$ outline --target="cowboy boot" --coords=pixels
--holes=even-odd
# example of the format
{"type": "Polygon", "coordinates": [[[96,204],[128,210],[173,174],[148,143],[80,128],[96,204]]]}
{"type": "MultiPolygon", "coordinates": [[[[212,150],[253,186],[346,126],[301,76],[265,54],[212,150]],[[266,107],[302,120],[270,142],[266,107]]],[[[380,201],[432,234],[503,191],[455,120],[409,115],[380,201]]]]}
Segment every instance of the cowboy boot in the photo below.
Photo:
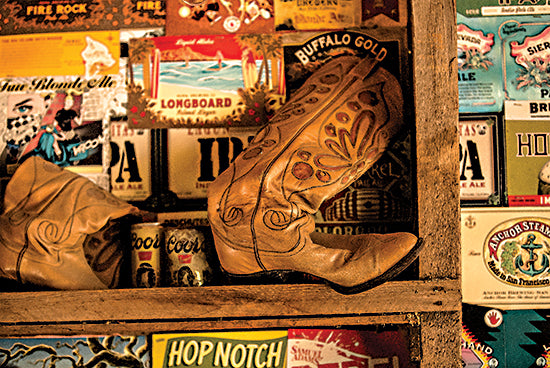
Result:
{"type": "Polygon", "coordinates": [[[329,235],[316,233],[313,215],[324,201],[344,189],[368,170],[381,155],[403,124],[403,99],[399,83],[393,75],[377,65],[373,59],[344,56],[329,62],[316,71],[292,97],[257,134],[246,149],[234,161],[209,187],[208,202],[208,214],[220,263],[225,271],[233,275],[248,275],[277,271],[296,271],[313,275],[326,280],[341,292],[357,292],[374,286],[394,276],[408,266],[416,257],[420,248],[418,238],[411,233],[371,234],[352,236],[329,235]]]}
{"type": "Polygon", "coordinates": [[[103,289],[109,287],[122,259],[121,249],[98,251],[98,234],[102,235],[112,225],[111,221],[132,213],[137,213],[137,209],[113,196],[82,176],[63,169],[38,157],[29,157],[17,170],[7,185],[4,201],[4,211],[0,216],[0,277],[24,284],[28,284],[55,289],[103,289]],[[87,261],[86,257],[104,261],[97,275],[87,261]],[[95,249],[87,254],[83,248],[95,249]],[[104,263],[108,258],[109,264],[104,263]]]}

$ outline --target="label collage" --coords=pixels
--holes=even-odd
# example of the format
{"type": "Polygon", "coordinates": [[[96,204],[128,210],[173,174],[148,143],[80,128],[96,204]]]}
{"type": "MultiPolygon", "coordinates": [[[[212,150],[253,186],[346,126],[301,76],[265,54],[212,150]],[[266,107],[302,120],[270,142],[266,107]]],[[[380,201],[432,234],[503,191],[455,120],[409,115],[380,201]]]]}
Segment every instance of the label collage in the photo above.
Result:
{"type": "MultiPolygon", "coordinates": [[[[333,59],[345,55],[371,59],[397,81],[403,95],[411,95],[406,1],[343,0],[6,0],[0,10],[0,196],[24,159],[34,155],[86,177],[121,200],[158,212],[158,224],[204,229],[208,185],[244,150],[255,134],[316,69],[333,59]],[[156,198],[169,198],[157,207],[156,198]]],[[[126,366],[152,368],[181,366],[250,368],[324,366],[395,368],[417,366],[420,356],[410,327],[379,326],[371,328],[361,330],[343,328],[153,334],[138,336],[43,336],[0,340],[1,366],[126,366]]],[[[415,192],[412,149],[414,126],[412,101],[405,101],[401,112],[407,124],[375,165],[354,183],[323,204],[316,216],[317,231],[338,234],[415,230],[415,192]]],[[[177,265],[166,285],[202,285],[203,280],[181,272],[182,264],[177,265]]],[[[134,231],[140,259],[152,260],[153,238],[134,231]]],[[[186,238],[165,243],[175,248],[209,243],[193,233],[186,238]]],[[[134,287],[153,287],[159,279],[146,269],[134,287]]],[[[177,254],[173,259],[192,268],[189,255],[177,254]]],[[[202,266],[205,280],[209,280],[209,269],[202,266]]]]}
{"type": "Polygon", "coordinates": [[[550,139],[550,5],[544,1],[480,1],[462,0],[457,2],[457,45],[459,105],[460,175],[463,317],[462,355],[464,367],[550,367],[549,353],[550,337],[546,324],[549,320],[550,250],[550,139]]]}

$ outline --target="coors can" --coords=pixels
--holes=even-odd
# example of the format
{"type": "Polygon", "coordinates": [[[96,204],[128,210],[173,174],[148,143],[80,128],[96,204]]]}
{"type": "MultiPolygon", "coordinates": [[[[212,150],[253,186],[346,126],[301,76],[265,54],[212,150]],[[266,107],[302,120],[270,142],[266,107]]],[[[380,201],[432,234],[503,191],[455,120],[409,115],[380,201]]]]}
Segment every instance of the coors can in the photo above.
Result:
{"type": "Polygon", "coordinates": [[[209,283],[212,276],[212,272],[208,262],[205,250],[205,237],[202,232],[194,228],[165,228],[165,236],[166,274],[166,286],[202,286],[209,283]]]}
{"type": "Polygon", "coordinates": [[[132,270],[132,287],[147,288],[161,286],[161,278],[160,274],[161,268],[161,248],[163,236],[162,228],[160,223],[139,223],[131,226],[131,234],[132,254],[131,258],[132,270]]]}

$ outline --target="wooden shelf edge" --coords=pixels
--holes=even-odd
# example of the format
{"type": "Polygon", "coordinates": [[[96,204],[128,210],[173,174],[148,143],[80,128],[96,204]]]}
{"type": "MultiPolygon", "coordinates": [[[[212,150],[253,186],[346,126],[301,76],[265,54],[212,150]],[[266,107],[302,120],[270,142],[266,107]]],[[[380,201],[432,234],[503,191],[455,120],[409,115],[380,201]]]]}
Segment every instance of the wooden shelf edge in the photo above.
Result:
{"type": "Polygon", "coordinates": [[[136,323],[152,321],[161,322],[236,320],[302,318],[320,316],[344,316],[427,312],[459,311],[461,307],[460,281],[456,280],[434,280],[428,281],[399,281],[389,282],[359,294],[342,295],[321,284],[267,285],[228,286],[185,288],[174,288],[61,291],[0,293],[0,326],[99,323],[136,323]]]}

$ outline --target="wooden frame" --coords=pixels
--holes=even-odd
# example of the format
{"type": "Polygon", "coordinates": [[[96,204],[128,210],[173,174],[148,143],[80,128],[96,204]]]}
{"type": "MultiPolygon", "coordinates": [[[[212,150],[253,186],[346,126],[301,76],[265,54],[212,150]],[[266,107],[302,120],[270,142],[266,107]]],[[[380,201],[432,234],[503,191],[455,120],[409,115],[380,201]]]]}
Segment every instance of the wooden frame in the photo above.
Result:
{"type": "Polygon", "coordinates": [[[352,326],[386,324],[418,326],[421,367],[460,367],[461,306],[460,287],[460,240],[458,167],[459,161],[457,125],[458,121],[458,96],[456,58],[456,17],[454,2],[447,0],[434,0],[427,2],[411,0],[412,73],[415,99],[419,234],[426,244],[419,261],[419,280],[389,282],[361,294],[344,296],[323,285],[273,285],[83,291],[0,293],[0,337],[48,334],[95,334],[118,333],[134,334],[181,330],[246,329],[277,327],[352,326]]]}

